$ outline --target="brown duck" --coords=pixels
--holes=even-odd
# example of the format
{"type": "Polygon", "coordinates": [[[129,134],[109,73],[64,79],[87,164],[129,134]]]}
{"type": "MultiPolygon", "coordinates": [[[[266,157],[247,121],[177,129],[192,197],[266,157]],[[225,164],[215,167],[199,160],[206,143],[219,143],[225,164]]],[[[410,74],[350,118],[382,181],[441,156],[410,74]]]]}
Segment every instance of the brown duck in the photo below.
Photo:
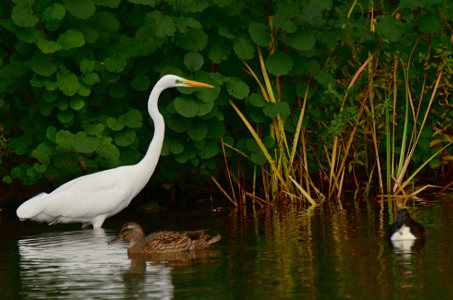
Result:
{"type": "Polygon", "coordinates": [[[117,237],[108,243],[110,245],[120,241],[129,241],[130,245],[128,249],[128,254],[145,254],[160,253],[184,251],[207,249],[217,242],[221,239],[221,235],[211,236],[204,230],[176,232],[178,231],[162,231],[153,233],[145,237],[144,231],[139,224],[133,222],[129,222],[123,225],[117,237]]]}

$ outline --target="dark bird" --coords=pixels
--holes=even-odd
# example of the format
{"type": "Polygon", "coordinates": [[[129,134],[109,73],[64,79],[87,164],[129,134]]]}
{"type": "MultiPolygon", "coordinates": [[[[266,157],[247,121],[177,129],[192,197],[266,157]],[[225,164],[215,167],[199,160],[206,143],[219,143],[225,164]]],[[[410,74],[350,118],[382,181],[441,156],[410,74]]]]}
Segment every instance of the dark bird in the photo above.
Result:
{"type": "Polygon", "coordinates": [[[410,240],[425,239],[427,234],[426,230],[422,225],[411,218],[407,209],[400,209],[397,213],[397,221],[391,225],[388,231],[388,236],[391,241],[410,240]]]}
{"type": "Polygon", "coordinates": [[[200,250],[209,248],[221,239],[221,235],[211,236],[205,232],[207,230],[187,231],[161,231],[150,234],[146,237],[142,228],[139,224],[133,222],[129,222],[123,225],[117,237],[108,243],[110,245],[120,241],[128,241],[130,244],[128,251],[128,255],[141,254],[145,255],[147,254],[188,251],[193,250],[200,250]]]}

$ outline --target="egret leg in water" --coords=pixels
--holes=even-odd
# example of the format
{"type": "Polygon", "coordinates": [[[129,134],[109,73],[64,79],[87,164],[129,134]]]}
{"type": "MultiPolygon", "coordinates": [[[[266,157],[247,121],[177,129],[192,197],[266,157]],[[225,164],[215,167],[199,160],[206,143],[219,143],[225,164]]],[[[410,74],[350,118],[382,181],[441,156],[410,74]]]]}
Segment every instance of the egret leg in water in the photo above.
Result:
{"type": "Polygon", "coordinates": [[[16,213],[20,220],[30,220],[52,224],[63,223],[81,223],[85,225],[90,224],[95,228],[101,228],[105,219],[116,214],[128,206],[131,201],[143,188],[147,183],[152,175],[158,162],[164,139],[165,125],[164,120],[158,109],[158,99],[162,91],[168,88],[179,87],[190,87],[213,88],[211,85],[189,80],[173,75],[164,75],[156,84],[149,95],[148,106],[149,114],[154,124],[154,134],[148,149],[143,159],[135,165],[120,166],[120,167],[78,177],[62,185],[50,193],[41,193],[26,201],[17,209],[16,213]]]}

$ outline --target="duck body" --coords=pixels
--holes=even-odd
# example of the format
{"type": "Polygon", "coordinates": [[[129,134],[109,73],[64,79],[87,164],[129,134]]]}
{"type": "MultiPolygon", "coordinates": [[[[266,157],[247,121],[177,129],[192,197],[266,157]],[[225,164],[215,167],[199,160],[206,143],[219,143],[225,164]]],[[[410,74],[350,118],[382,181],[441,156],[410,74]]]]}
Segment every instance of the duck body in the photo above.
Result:
{"type": "Polygon", "coordinates": [[[121,241],[129,241],[130,245],[128,249],[128,255],[139,254],[166,253],[171,252],[180,252],[185,251],[200,250],[209,248],[221,239],[221,235],[212,236],[206,233],[206,230],[188,231],[161,231],[153,233],[145,237],[143,230],[139,224],[132,222],[130,222],[123,225],[120,232],[117,237],[109,242],[109,245],[121,241]]]}
{"type": "Polygon", "coordinates": [[[387,235],[391,241],[404,241],[404,240],[408,241],[410,240],[425,239],[427,235],[426,229],[422,225],[411,218],[409,213],[407,209],[402,209],[397,212],[397,221],[391,225],[388,231],[387,235]]]}

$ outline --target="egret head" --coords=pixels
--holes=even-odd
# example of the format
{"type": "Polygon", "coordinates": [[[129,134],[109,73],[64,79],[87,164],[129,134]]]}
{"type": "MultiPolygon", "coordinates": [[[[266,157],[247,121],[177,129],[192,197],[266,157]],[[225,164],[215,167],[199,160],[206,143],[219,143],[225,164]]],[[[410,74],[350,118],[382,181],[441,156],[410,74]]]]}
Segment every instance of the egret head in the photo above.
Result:
{"type": "Polygon", "coordinates": [[[165,84],[169,87],[191,87],[210,88],[215,88],[212,85],[195,81],[186,79],[178,76],[169,74],[170,75],[166,75],[160,80],[163,80],[165,84]]]}

